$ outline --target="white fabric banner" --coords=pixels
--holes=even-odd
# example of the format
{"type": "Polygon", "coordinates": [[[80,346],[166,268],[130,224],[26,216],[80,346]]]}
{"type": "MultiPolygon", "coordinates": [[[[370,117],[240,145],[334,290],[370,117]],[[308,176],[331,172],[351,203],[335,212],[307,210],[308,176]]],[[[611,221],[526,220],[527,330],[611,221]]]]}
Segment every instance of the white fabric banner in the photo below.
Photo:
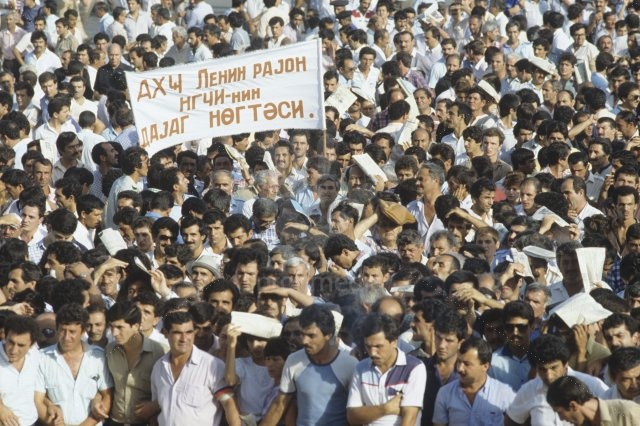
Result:
{"type": "Polygon", "coordinates": [[[294,128],[307,129],[324,129],[322,52],[319,39],[274,49],[258,51],[242,55],[160,69],[139,73],[127,72],[126,77],[141,147],[146,149],[150,156],[165,148],[188,141],[247,132],[294,128]]]}

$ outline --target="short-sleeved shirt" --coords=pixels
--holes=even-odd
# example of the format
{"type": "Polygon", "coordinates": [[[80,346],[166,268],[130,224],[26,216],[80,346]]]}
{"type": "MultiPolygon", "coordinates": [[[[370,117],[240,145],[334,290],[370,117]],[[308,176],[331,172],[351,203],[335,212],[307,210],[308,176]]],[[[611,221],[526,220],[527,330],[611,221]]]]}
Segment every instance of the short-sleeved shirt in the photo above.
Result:
{"type": "Polygon", "coordinates": [[[152,398],[160,405],[161,411],[158,420],[160,426],[187,425],[219,425],[222,419],[222,407],[215,397],[225,393],[230,393],[230,388],[224,380],[224,363],[194,346],[190,358],[184,366],[178,378],[174,380],[170,363],[170,353],[166,354],[157,361],[152,371],[151,382],[152,398]]]}
{"type": "Polygon", "coordinates": [[[4,349],[4,344],[0,344],[0,393],[3,404],[11,410],[18,418],[21,425],[30,425],[35,423],[38,419],[38,415],[34,400],[34,396],[38,375],[39,364],[41,357],[40,353],[37,349],[32,348],[27,352],[22,369],[18,371],[11,364],[4,349]]]}
{"type": "Polygon", "coordinates": [[[255,364],[250,356],[242,358],[237,358],[235,365],[236,375],[239,380],[239,392],[237,387],[235,393],[237,398],[240,414],[253,414],[259,417],[262,411],[264,401],[269,392],[274,387],[274,380],[270,377],[266,367],[255,364]]]}
{"type": "Polygon", "coordinates": [[[84,355],[75,379],[57,344],[42,349],[42,355],[36,388],[36,392],[45,393],[52,403],[60,407],[66,424],[81,424],[90,414],[90,407],[91,401],[99,391],[103,391],[113,386],[111,377],[106,364],[104,349],[83,342],[84,355]]]}
{"type": "MultiPolygon", "coordinates": [[[[395,365],[383,374],[374,366],[369,358],[362,360],[357,366],[350,385],[347,407],[360,407],[382,405],[394,397],[398,392],[402,392],[401,407],[422,407],[426,381],[426,369],[422,361],[397,349],[397,359],[395,365]]],[[[368,424],[377,426],[396,425],[401,425],[401,415],[386,415],[368,424]]],[[[420,416],[418,416],[416,423],[420,423],[420,416]]]]}
{"type": "MultiPolygon", "coordinates": [[[[521,424],[525,423],[529,417],[531,425],[543,425],[547,426],[560,425],[567,425],[568,423],[562,421],[547,402],[546,397],[548,388],[541,379],[538,377],[524,384],[517,393],[515,398],[507,411],[507,415],[514,421],[521,424]]],[[[607,390],[607,386],[600,380],[590,375],[574,371],[569,367],[566,375],[575,377],[584,383],[596,397],[601,397],[607,390]]]]}
{"type": "Polygon", "coordinates": [[[531,368],[526,353],[523,358],[519,358],[510,351],[507,344],[494,352],[491,361],[491,367],[489,371],[489,375],[499,381],[508,384],[513,390],[517,392],[523,384],[529,380],[529,372],[531,368]]]}
{"type": "Polygon", "coordinates": [[[433,423],[438,423],[456,425],[466,425],[470,426],[493,425],[497,426],[504,424],[504,414],[514,399],[515,394],[509,386],[488,376],[486,382],[476,395],[472,405],[461,388],[459,379],[440,388],[436,400],[433,419],[433,423]]]}
{"type": "Polygon", "coordinates": [[[284,366],[280,387],[280,391],[285,394],[295,394],[298,412],[297,421],[297,426],[330,426],[347,424],[346,409],[348,394],[348,388],[357,360],[343,351],[339,351],[334,359],[328,364],[320,365],[312,363],[304,351],[300,350],[289,356],[284,366]]]}
{"type": "Polygon", "coordinates": [[[151,386],[150,379],[152,370],[157,360],[165,354],[166,350],[161,344],[143,336],[143,342],[140,357],[131,370],[129,368],[125,352],[121,347],[112,342],[108,344],[105,350],[108,368],[113,378],[114,384],[113,402],[111,412],[111,418],[117,423],[142,423],[143,419],[137,418],[134,413],[137,404],[151,400],[151,386]]]}

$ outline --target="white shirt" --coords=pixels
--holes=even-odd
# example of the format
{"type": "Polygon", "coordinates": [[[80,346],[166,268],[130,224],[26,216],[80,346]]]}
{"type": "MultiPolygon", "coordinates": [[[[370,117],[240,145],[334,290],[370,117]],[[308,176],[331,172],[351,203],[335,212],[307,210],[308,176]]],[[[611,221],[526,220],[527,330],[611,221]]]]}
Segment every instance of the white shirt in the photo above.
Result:
{"type": "Polygon", "coordinates": [[[187,28],[193,27],[197,27],[202,28],[204,25],[204,17],[208,15],[214,13],[212,7],[207,2],[203,1],[199,1],[190,12],[187,13],[187,28]]]}
{"type": "Polygon", "coordinates": [[[201,42],[199,46],[196,48],[195,52],[191,51],[189,58],[189,63],[196,62],[200,62],[208,60],[213,59],[213,56],[211,51],[205,44],[201,42]]]}
{"type": "Polygon", "coordinates": [[[83,151],[82,155],[81,160],[85,167],[87,169],[93,173],[97,169],[97,165],[93,161],[91,157],[91,153],[94,147],[98,144],[107,141],[104,137],[95,133],[88,129],[83,129],[77,133],[78,139],[83,142],[83,151]]]}
{"type": "Polygon", "coordinates": [[[38,374],[38,368],[41,358],[40,352],[33,346],[27,353],[21,371],[18,372],[14,366],[10,363],[5,352],[4,343],[0,345],[0,396],[4,405],[8,407],[18,418],[21,425],[30,425],[35,423],[38,419],[38,415],[35,404],[34,399],[38,374]]]}
{"type": "Polygon", "coordinates": [[[151,376],[151,383],[152,399],[158,402],[161,408],[158,420],[160,426],[187,425],[215,425],[220,424],[222,417],[222,407],[215,398],[219,394],[231,394],[231,389],[224,380],[224,362],[193,346],[193,350],[191,356],[184,366],[178,378],[174,380],[170,363],[170,352],[158,360],[154,366],[151,376]]]}
{"type": "Polygon", "coordinates": [[[63,413],[65,424],[80,424],[90,415],[90,404],[98,392],[113,387],[112,380],[106,364],[106,360],[103,349],[96,346],[89,345],[83,342],[84,355],[82,359],[78,373],[75,380],[67,363],[58,349],[57,343],[42,350],[42,359],[39,370],[36,392],[45,393],[52,403],[59,406],[63,413]]]}
{"type": "Polygon", "coordinates": [[[138,11],[138,17],[135,21],[131,15],[127,16],[124,26],[126,30],[127,34],[128,41],[134,41],[138,35],[148,33],[152,25],[151,17],[149,13],[142,10],[138,11]]]}
{"type": "MultiPolygon", "coordinates": [[[[547,402],[546,397],[548,387],[544,383],[538,376],[523,385],[517,393],[513,402],[507,410],[507,415],[515,422],[522,424],[530,417],[530,421],[532,425],[557,426],[571,424],[562,421],[547,402]]],[[[594,396],[598,397],[602,397],[607,390],[607,386],[599,379],[590,375],[578,372],[569,368],[566,375],[576,377],[586,385],[594,396]]]]}
{"type": "Polygon", "coordinates": [[[85,99],[82,104],[78,103],[75,99],[71,99],[71,105],[70,109],[71,115],[75,120],[79,122],[79,117],[81,113],[85,111],[89,111],[93,113],[93,114],[97,116],[98,107],[97,102],[92,101],[85,99]]]}
{"type": "Polygon", "coordinates": [[[47,48],[39,58],[36,57],[34,52],[30,52],[25,58],[25,63],[30,65],[34,65],[38,76],[44,72],[47,71],[53,72],[56,69],[61,67],[61,62],[58,56],[51,52],[47,48]]]}

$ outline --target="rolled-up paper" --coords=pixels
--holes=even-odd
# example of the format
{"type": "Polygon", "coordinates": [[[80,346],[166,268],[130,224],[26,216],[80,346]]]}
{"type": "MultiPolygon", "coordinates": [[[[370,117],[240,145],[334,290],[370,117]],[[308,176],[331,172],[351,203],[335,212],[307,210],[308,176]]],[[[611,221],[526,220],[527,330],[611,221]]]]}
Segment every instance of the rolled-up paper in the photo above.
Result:
{"type": "Polygon", "coordinates": [[[113,229],[109,228],[104,230],[99,233],[99,237],[101,241],[105,246],[110,255],[113,256],[120,250],[127,248],[127,245],[120,233],[113,229]]]}

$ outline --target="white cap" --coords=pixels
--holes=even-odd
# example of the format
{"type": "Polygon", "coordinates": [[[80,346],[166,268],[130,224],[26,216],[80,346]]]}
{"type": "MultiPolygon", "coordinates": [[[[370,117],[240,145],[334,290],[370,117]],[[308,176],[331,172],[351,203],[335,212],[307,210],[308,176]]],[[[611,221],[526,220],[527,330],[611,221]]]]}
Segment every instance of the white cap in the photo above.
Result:
{"type": "Polygon", "coordinates": [[[484,91],[490,97],[497,103],[499,102],[501,98],[500,96],[492,85],[486,81],[482,80],[478,82],[478,87],[484,91]]]}
{"type": "Polygon", "coordinates": [[[554,64],[549,61],[548,60],[537,57],[533,56],[535,57],[528,58],[529,62],[537,68],[549,74],[552,74],[556,72],[556,68],[554,64]]]}
{"type": "Polygon", "coordinates": [[[553,260],[557,257],[554,251],[544,249],[544,248],[532,245],[523,248],[523,252],[528,256],[535,258],[547,260],[553,260]]]}

